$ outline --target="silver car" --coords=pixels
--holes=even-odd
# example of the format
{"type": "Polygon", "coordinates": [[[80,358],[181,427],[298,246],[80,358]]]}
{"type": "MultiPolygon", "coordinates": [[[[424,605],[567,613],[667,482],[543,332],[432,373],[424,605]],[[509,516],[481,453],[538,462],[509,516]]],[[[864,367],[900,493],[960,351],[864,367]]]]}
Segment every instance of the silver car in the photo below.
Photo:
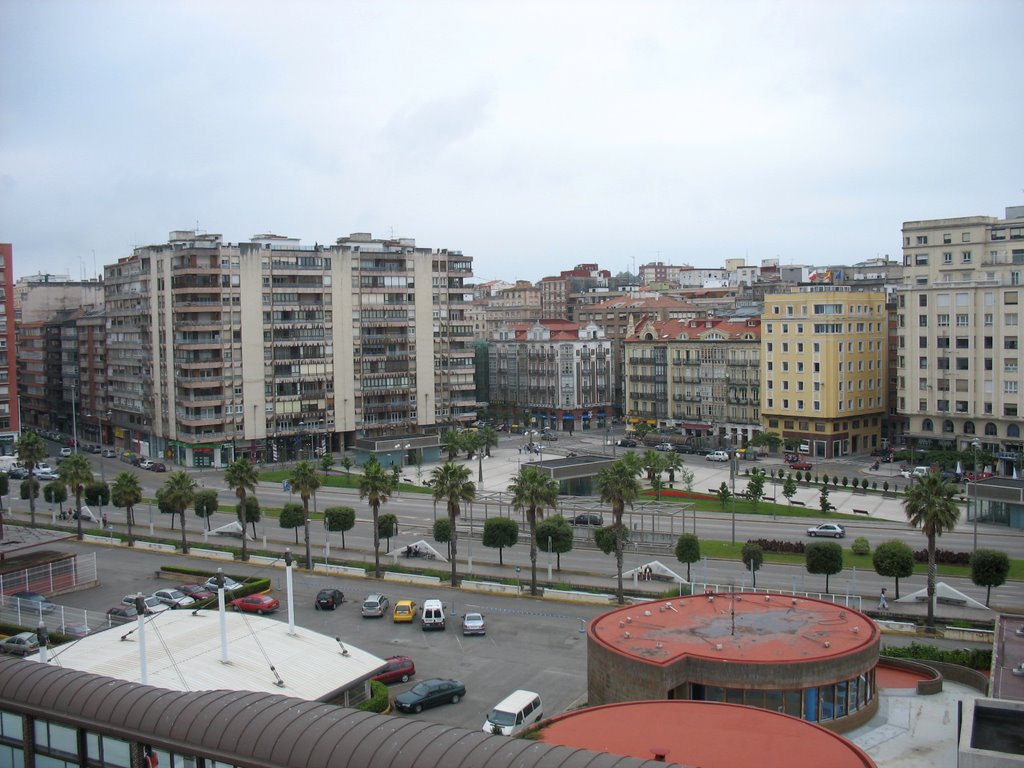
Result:
{"type": "Polygon", "coordinates": [[[462,635],[486,635],[486,625],[484,617],[479,613],[471,612],[465,614],[462,623],[462,635]]]}
{"type": "Polygon", "coordinates": [[[813,537],[822,536],[826,537],[843,538],[845,535],[845,530],[842,525],[831,523],[825,523],[807,529],[808,536],[813,537]]]}
{"type": "Polygon", "coordinates": [[[364,617],[382,617],[388,612],[389,606],[389,601],[387,597],[379,594],[371,594],[363,601],[360,614],[364,617]]]}

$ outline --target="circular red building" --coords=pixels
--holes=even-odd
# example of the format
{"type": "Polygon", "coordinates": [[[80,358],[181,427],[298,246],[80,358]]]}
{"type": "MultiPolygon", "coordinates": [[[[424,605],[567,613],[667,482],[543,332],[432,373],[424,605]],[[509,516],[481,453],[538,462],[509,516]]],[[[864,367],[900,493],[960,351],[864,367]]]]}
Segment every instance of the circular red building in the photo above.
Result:
{"type": "Polygon", "coordinates": [[[842,732],[869,720],[877,708],[874,671],[879,659],[880,633],[872,619],[856,610],[817,599],[779,594],[721,593],[660,600],[619,608],[594,619],[588,630],[588,701],[591,706],[630,701],[677,699],[749,705],[780,712],[842,732]]]}

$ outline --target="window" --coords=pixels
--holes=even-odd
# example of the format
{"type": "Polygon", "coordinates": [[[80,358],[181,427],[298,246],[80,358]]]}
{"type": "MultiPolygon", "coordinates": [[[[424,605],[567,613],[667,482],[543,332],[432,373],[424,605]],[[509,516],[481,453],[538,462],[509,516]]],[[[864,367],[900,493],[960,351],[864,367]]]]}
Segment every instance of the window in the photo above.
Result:
{"type": "Polygon", "coordinates": [[[970,346],[968,337],[956,337],[956,349],[969,349],[970,346]]]}
{"type": "Polygon", "coordinates": [[[1004,336],[1003,350],[1014,350],[1018,349],[1018,337],[1014,336],[1004,336]]]}
{"type": "Polygon", "coordinates": [[[917,254],[914,260],[916,266],[928,266],[928,254],[917,254]]]}
{"type": "Polygon", "coordinates": [[[929,341],[927,336],[919,336],[919,348],[923,349],[927,349],[929,346],[929,341]]]}
{"type": "Polygon", "coordinates": [[[927,294],[920,294],[919,297],[919,307],[928,307],[928,298],[927,294]]]}
{"type": "Polygon", "coordinates": [[[968,264],[972,262],[972,253],[970,250],[962,251],[961,257],[964,264],[968,264]]]}
{"type": "Polygon", "coordinates": [[[928,245],[928,237],[919,235],[916,239],[916,245],[928,245]]]}
{"type": "Polygon", "coordinates": [[[963,357],[956,357],[956,370],[961,371],[965,371],[969,370],[969,358],[963,357]]]}
{"type": "Polygon", "coordinates": [[[1004,240],[1006,237],[1006,230],[1002,228],[995,228],[991,230],[991,240],[1004,240]]]}
{"type": "Polygon", "coordinates": [[[926,432],[930,432],[934,431],[934,425],[932,419],[924,419],[922,423],[922,431],[926,432]]]}
{"type": "Polygon", "coordinates": [[[943,264],[952,264],[953,260],[953,252],[943,252],[943,264]]]}
{"type": "Polygon", "coordinates": [[[919,359],[919,369],[928,369],[928,358],[925,356],[921,356],[919,359]]]}
{"type": "Polygon", "coordinates": [[[919,327],[928,327],[928,316],[925,314],[921,314],[919,317],[919,327]]]}
{"type": "Polygon", "coordinates": [[[956,316],[956,327],[969,327],[969,314],[958,313],[956,316]]]}
{"type": "Polygon", "coordinates": [[[1009,417],[1017,417],[1018,411],[1016,404],[1004,404],[1004,416],[1009,417]]]}
{"type": "Polygon", "coordinates": [[[946,244],[951,244],[952,242],[952,237],[951,233],[944,233],[943,236],[943,243],[946,244]]]}
{"type": "Polygon", "coordinates": [[[950,324],[950,314],[937,314],[937,323],[938,327],[948,327],[950,324]]]}
{"type": "Polygon", "coordinates": [[[1004,324],[1007,326],[1018,326],[1018,313],[1005,313],[1004,324]]]}
{"type": "Polygon", "coordinates": [[[962,232],[961,241],[963,243],[971,243],[971,232],[962,232]]]}
{"type": "Polygon", "coordinates": [[[1005,380],[1004,383],[1004,394],[1018,394],[1018,381],[1014,380],[1005,380]]]}
{"type": "Polygon", "coordinates": [[[1018,291],[1007,291],[1004,295],[1004,305],[1018,305],[1018,291]]]}
{"type": "Polygon", "coordinates": [[[994,318],[994,313],[984,313],[984,326],[989,327],[993,326],[994,318]]]}

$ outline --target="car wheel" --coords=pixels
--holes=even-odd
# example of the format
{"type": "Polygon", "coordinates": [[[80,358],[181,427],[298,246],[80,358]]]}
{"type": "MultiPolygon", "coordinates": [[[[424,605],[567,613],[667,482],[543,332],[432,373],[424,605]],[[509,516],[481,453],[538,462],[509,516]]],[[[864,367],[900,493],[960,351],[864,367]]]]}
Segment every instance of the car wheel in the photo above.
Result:
{"type": "Polygon", "coordinates": [[[403,674],[401,677],[401,682],[404,683],[408,682],[409,678],[409,674],[403,674]]]}
{"type": "Polygon", "coordinates": [[[421,704],[416,704],[413,708],[413,712],[417,714],[421,713],[423,708],[421,704]]]}
{"type": "Polygon", "coordinates": [[[257,609],[257,614],[261,616],[265,614],[264,613],[263,609],[257,609]]]}
{"type": "Polygon", "coordinates": [[[238,606],[236,605],[231,607],[235,612],[237,612],[240,610],[238,606]]]}
{"type": "Polygon", "coordinates": [[[835,533],[835,538],[839,539],[840,538],[842,537],[842,534],[838,533],[836,535],[835,533]]]}
{"type": "Polygon", "coordinates": [[[816,537],[816,533],[814,532],[809,532],[808,536],[809,535],[811,537],[816,537]]]}
{"type": "Polygon", "coordinates": [[[451,703],[453,704],[457,704],[460,700],[460,695],[456,694],[452,696],[451,703]]]}
{"type": "Polygon", "coordinates": [[[318,602],[314,604],[315,610],[320,610],[321,608],[321,607],[318,602]]]}

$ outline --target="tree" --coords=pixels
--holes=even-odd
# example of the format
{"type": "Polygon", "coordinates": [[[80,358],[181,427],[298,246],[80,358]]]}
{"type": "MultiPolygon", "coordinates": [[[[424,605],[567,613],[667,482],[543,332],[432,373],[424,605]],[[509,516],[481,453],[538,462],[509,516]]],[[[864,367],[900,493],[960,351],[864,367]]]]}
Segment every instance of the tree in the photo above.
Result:
{"type": "Polygon", "coordinates": [[[959,509],[954,499],[959,490],[955,485],[947,481],[938,473],[930,473],[923,477],[917,477],[915,482],[907,489],[903,504],[906,516],[913,527],[921,528],[927,539],[928,561],[927,584],[928,607],[927,616],[927,626],[930,631],[934,629],[934,601],[936,577],[936,563],[935,558],[936,538],[944,532],[953,530],[959,518],[959,509]]]}
{"type": "Polygon", "coordinates": [[[903,541],[895,539],[879,544],[872,555],[873,568],[881,576],[895,578],[895,599],[900,599],[899,582],[900,578],[908,578],[913,574],[914,564],[914,553],[910,546],[903,541]]]}
{"type": "MultiPolygon", "coordinates": [[[[258,483],[259,474],[255,467],[248,458],[243,457],[237,459],[230,464],[224,472],[224,481],[228,488],[234,492],[238,500],[236,510],[238,514],[238,520],[242,528],[242,544],[241,557],[242,561],[248,561],[247,538],[246,528],[248,520],[246,516],[248,509],[246,502],[248,493],[255,493],[255,487],[258,483]]],[[[253,523],[254,529],[253,534],[255,538],[255,523],[253,523]]]]}
{"type": "Polygon", "coordinates": [[[684,467],[679,470],[679,475],[680,481],[687,492],[692,492],[694,486],[695,478],[694,473],[690,470],[684,467]]]}
{"type": "Polygon", "coordinates": [[[480,435],[480,445],[489,459],[491,455],[490,448],[499,446],[499,440],[498,435],[493,427],[488,426],[482,428],[478,434],[480,435]]]}
{"type": "Polygon", "coordinates": [[[755,469],[748,480],[746,492],[753,511],[756,513],[760,501],[764,498],[765,492],[765,474],[761,471],[755,469]]]}
{"type": "Polygon", "coordinates": [[[769,431],[761,432],[754,435],[748,443],[755,447],[767,447],[770,453],[775,453],[782,443],[782,438],[778,433],[769,431]]]}
{"type": "MultiPolygon", "coordinates": [[[[0,514],[3,510],[3,497],[10,493],[10,485],[9,476],[5,473],[0,473],[0,514]]],[[[2,525],[2,521],[0,521],[0,525],[2,525]]],[[[0,538],[2,538],[1,534],[0,538]]]]}
{"type": "MultiPolygon", "coordinates": [[[[206,530],[209,531],[211,527],[210,522],[210,517],[219,510],[218,494],[215,489],[201,489],[196,492],[195,498],[193,506],[196,515],[204,520],[206,530]]],[[[243,539],[245,532],[243,526],[243,539]]]]}
{"type": "Polygon", "coordinates": [[[683,468],[683,461],[681,456],[674,451],[666,455],[664,462],[664,468],[668,475],[668,482],[671,488],[674,483],[676,474],[683,468]]]}
{"type": "Polygon", "coordinates": [[[110,490],[108,485],[104,482],[95,480],[91,482],[87,483],[84,489],[84,498],[87,505],[92,506],[104,506],[110,504],[110,490]]]}
{"type": "Polygon", "coordinates": [[[345,455],[339,462],[339,463],[344,469],[347,477],[348,476],[353,465],[353,462],[351,458],[345,455]]]}
{"type": "Polygon", "coordinates": [[[345,532],[350,530],[354,527],[356,520],[355,510],[350,507],[345,506],[341,507],[329,507],[324,510],[324,523],[326,530],[331,532],[338,531],[342,532],[342,549],[345,549],[345,532]]]}
{"type": "Polygon", "coordinates": [[[320,459],[319,466],[324,475],[325,479],[335,464],[335,459],[332,453],[325,453],[320,459]]]}
{"type": "Polygon", "coordinates": [[[378,536],[386,540],[387,544],[387,549],[390,550],[390,539],[398,534],[398,518],[393,514],[387,513],[379,516],[378,523],[378,536]]]}
{"type": "Polygon", "coordinates": [[[661,499],[661,493],[664,487],[665,483],[660,476],[657,476],[651,480],[651,484],[652,490],[655,490],[656,498],[659,502],[661,499]]]}
{"type": "Polygon", "coordinates": [[[793,497],[797,491],[797,484],[795,479],[791,475],[786,477],[783,486],[783,495],[787,500],[787,501],[791,506],[793,497]]]}
{"type": "Polygon", "coordinates": [[[58,467],[58,475],[75,497],[75,508],[77,515],[77,539],[81,541],[84,537],[81,512],[82,502],[82,497],[85,486],[93,480],[92,466],[83,454],[73,454],[62,462],[58,467]]]}
{"type": "Polygon", "coordinates": [[[382,467],[374,455],[365,464],[363,468],[363,474],[359,479],[359,493],[360,499],[366,499],[372,511],[372,527],[374,538],[375,575],[379,579],[381,575],[379,552],[380,539],[379,534],[379,513],[381,505],[387,502],[393,491],[394,484],[391,475],[382,467]]]}
{"type": "MultiPolygon", "coordinates": [[[[18,458],[28,471],[28,480],[31,488],[31,482],[35,480],[35,468],[47,455],[45,444],[40,436],[32,432],[23,431],[14,446],[18,458]]],[[[38,494],[38,489],[35,494],[30,494],[26,497],[23,493],[22,498],[28,498],[31,516],[31,526],[36,527],[35,510],[35,499],[38,494]]],[[[81,532],[79,527],[79,538],[81,538],[81,532]]]]}
{"type": "Polygon", "coordinates": [[[508,489],[511,495],[512,507],[525,513],[529,527],[531,570],[531,595],[538,595],[536,580],[537,545],[536,530],[538,521],[543,518],[544,508],[556,508],[558,496],[558,482],[552,477],[543,473],[535,466],[521,467],[520,472],[513,477],[508,489]]]}
{"type": "Polygon", "coordinates": [[[242,526],[243,541],[247,535],[247,529],[251,529],[252,533],[252,538],[256,540],[256,523],[260,521],[262,516],[262,512],[261,505],[257,497],[251,495],[246,497],[244,503],[239,503],[236,507],[236,514],[242,526]]]}
{"type": "Polygon", "coordinates": [[[823,516],[827,516],[832,506],[829,501],[829,492],[827,486],[823,486],[820,491],[819,496],[819,507],[823,516]]]}
{"type": "Polygon", "coordinates": [[[754,542],[746,542],[742,549],[742,560],[745,567],[752,575],[752,586],[756,589],[756,572],[762,567],[764,560],[764,553],[760,545],[754,542]]]}
{"type": "Polygon", "coordinates": [[[651,481],[662,472],[664,465],[661,455],[655,450],[650,449],[644,452],[641,458],[641,462],[643,470],[646,474],[647,480],[651,481]]]}
{"type": "Polygon", "coordinates": [[[817,575],[826,574],[826,584],[825,593],[829,593],[829,577],[842,571],[843,565],[842,547],[837,542],[814,542],[805,547],[805,564],[807,572],[817,575]]]}
{"type": "Polygon", "coordinates": [[[723,480],[716,494],[723,510],[724,512],[732,496],[732,494],[727,484],[723,480]]]}
{"type": "Polygon", "coordinates": [[[977,549],[971,557],[971,578],[974,585],[986,587],[986,608],[989,604],[991,588],[1003,585],[1007,578],[1010,568],[1010,560],[1005,552],[987,549],[977,549]]]}
{"type": "Polygon", "coordinates": [[[182,554],[188,554],[189,549],[186,532],[185,517],[185,510],[195,502],[196,484],[193,478],[183,471],[172,472],[162,487],[164,500],[178,515],[181,529],[182,543],[182,554]]]}
{"type": "Polygon", "coordinates": [[[687,581],[691,582],[691,564],[700,560],[700,545],[698,537],[693,534],[687,534],[685,533],[680,535],[677,541],[675,549],[675,555],[678,561],[687,565],[687,581]]]}
{"type": "Polygon", "coordinates": [[[490,517],[484,523],[482,542],[485,547],[499,549],[499,565],[503,565],[503,548],[514,546],[518,542],[519,526],[515,520],[503,517],[490,517]]]}
{"type": "Polygon", "coordinates": [[[452,529],[450,520],[446,517],[434,520],[432,531],[432,537],[436,543],[447,544],[447,555],[451,559],[451,533],[452,529]]]}
{"type": "Polygon", "coordinates": [[[298,528],[305,525],[306,517],[304,508],[302,504],[298,502],[286,502],[282,508],[279,517],[279,524],[281,528],[290,529],[294,529],[295,535],[295,544],[299,544],[298,535],[298,528]]]}
{"type": "Polygon", "coordinates": [[[626,505],[631,507],[639,495],[640,487],[635,474],[628,463],[620,460],[600,471],[596,479],[596,485],[601,501],[610,504],[614,523],[611,527],[616,539],[615,553],[617,572],[617,597],[619,605],[624,603],[622,571],[624,546],[629,534],[621,523],[626,505]]]}
{"type": "Polygon", "coordinates": [[[554,552],[556,556],[556,569],[560,571],[560,555],[571,551],[574,545],[573,532],[572,528],[562,515],[553,515],[537,523],[536,535],[539,549],[546,552],[554,552]]]}
{"type": "Polygon", "coordinates": [[[23,500],[31,500],[39,497],[40,482],[34,477],[30,477],[22,481],[20,485],[20,498],[23,500]]]}
{"type": "Polygon", "coordinates": [[[453,430],[446,432],[442,441],[441,447],[447,453],[448,461],[452,463],[462,449],[462,438],[460,434],[453,430]]]}
{"type": "Polygon", "coordinates": [[[321,480],[316,474],[315,468],[310,461],[301,461],[293,467],[290,477],[292,491],[298,493],[301,499],[304,512],[304,518],[303,522],[306,562],[307,569],[312,570],[313,566],[309,524],[309,499],[321,485],[321,480]]]}
{"type": "Polygon", "coordinates": [[[445,500],[450,526],[450,538],[449,545],[450,551],[451,581],[452,587],[458,587],[457,566],[457,537],[456,520],[461,512],[461,503],[472,503],[476,495],[476,485],[469,479],[470,471],[466,466],[448,462],[432,471],[433,482],[432,495],[435,502],[445,500]]]}
{"type": "Polygon", "coordinates": [[[43,496],[45,501],[49,504],[58,504],[58,511],[63,516],[63,508],[62,504],[67,500],[68,496],[67,487],[61,480],[48,482],[43,488],[43,496]]]}
{"type": "Polygon", "coordinates": [[[142,501],[143,495],[142,488],[137,476],[130,472],[120,472],[114,477],[111,493],[111,499],[114,506],[126,509],[126,517],[128,540],[128,546],[134,546],[135,541],[133,533],[134,517],[134,507],[142,501]]]}
{"type": "Polygon", "coordinates": [[[599,549],[606,555],[619,552],[630,541],[629,530],[624,524],[613,524],[599,528],[594,531],[594,540],[599,549]]]}

